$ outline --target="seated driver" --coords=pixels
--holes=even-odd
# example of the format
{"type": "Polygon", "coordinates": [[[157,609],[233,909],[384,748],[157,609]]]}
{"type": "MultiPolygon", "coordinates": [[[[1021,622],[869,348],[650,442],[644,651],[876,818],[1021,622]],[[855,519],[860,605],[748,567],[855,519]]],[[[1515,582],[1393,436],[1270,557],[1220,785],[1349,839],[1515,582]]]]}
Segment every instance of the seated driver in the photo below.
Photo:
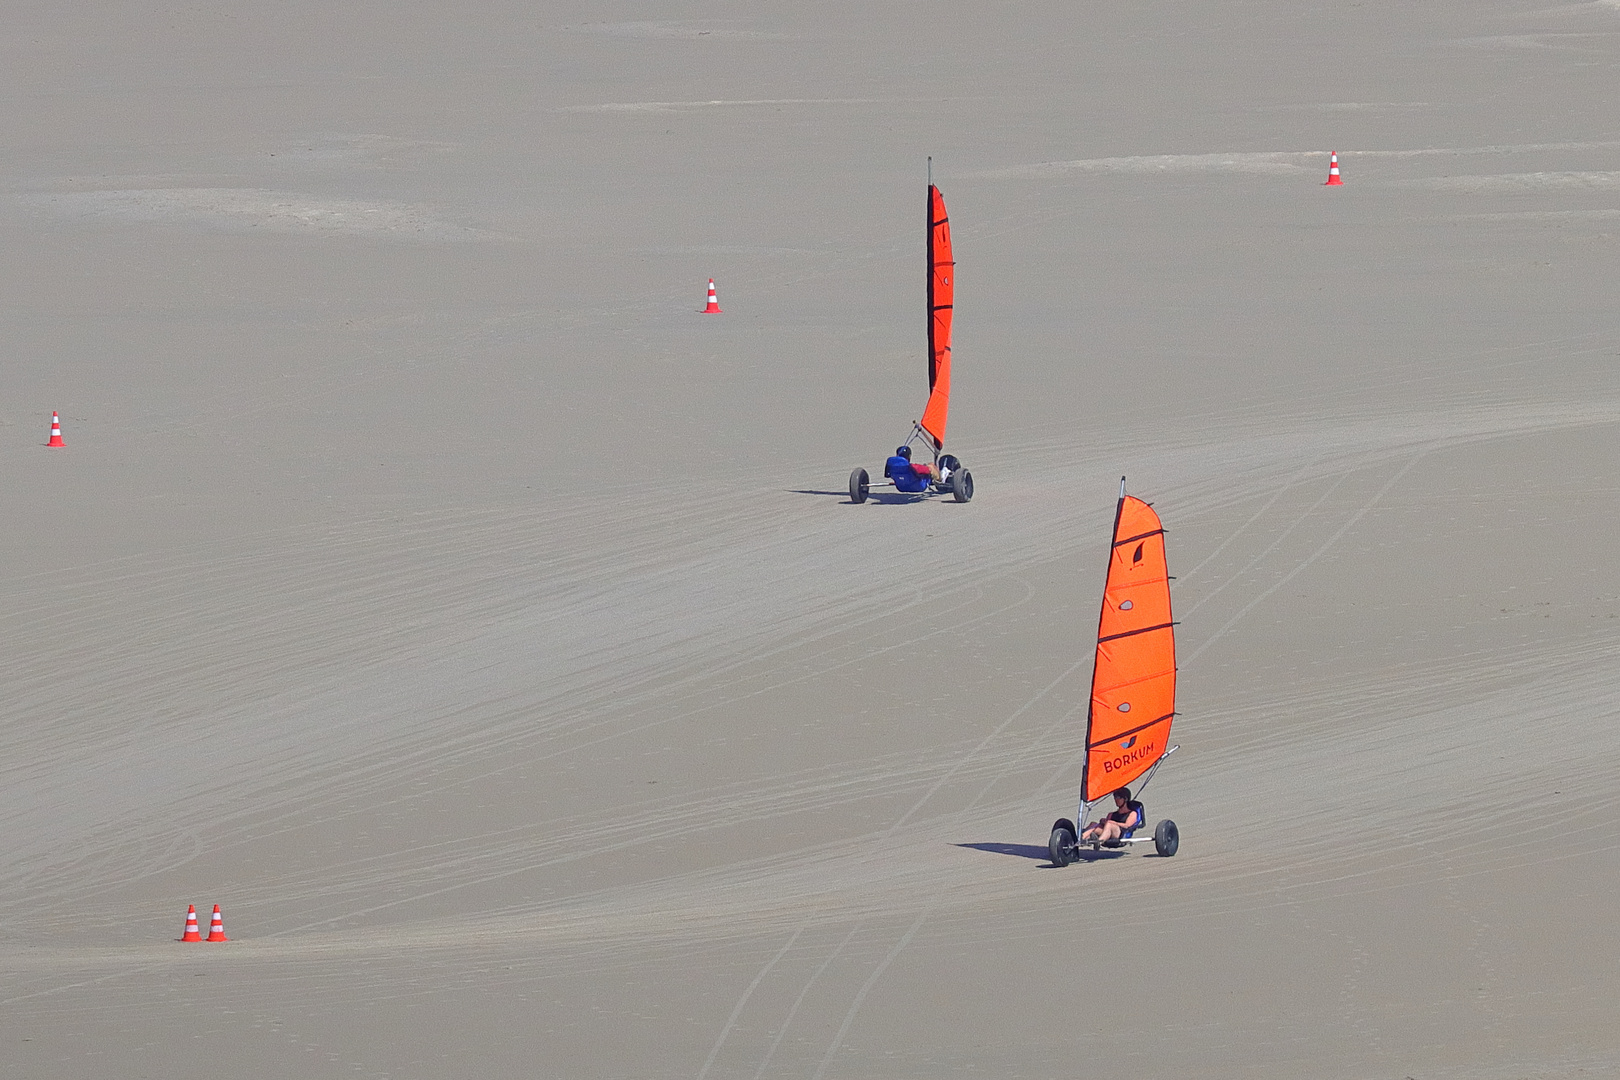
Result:
{"type": "Polygon", "coordinates": [[[897,448],[894,455],[887,460],[883,475],[894,482],[896,489],[903,492],[916,493],[926,491],[931,483],[939,478],[939,473],[932,463],[915,463],[911,461],[911,449],[909,445],[904,445],[897,448]]]}
{"type": "Polygon", "coordinates": [[[1113,793],[1116,810],[1086,826],[1079,839],[1086,843],[1107,843],[1119,840],[1126,833],[1140,826],[1142,813],[1140,805],[1131,803],[1131,793],[1128,787],[1122,787],[1113,793]]]}

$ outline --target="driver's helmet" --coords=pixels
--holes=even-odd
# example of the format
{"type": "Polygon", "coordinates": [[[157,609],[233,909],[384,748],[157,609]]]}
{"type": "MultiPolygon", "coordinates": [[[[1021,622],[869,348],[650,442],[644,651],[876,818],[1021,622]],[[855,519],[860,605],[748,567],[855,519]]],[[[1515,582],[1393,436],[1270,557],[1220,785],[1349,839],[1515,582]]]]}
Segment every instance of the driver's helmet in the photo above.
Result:
{"type": "Polygon", "coordinates": [[[909,460],[911,457],[911,449],[909,445],[902,445],[896,449],[895,455],[909,460]]]}

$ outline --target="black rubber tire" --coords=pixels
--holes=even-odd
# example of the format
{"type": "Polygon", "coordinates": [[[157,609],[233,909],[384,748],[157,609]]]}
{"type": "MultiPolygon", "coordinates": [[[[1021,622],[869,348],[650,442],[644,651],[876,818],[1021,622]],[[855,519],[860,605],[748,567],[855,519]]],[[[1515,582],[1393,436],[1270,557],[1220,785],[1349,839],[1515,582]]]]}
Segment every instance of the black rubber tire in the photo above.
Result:
{"type": "Polygon", "coordinates": [[[1154,832],[1154,841],[1157,854],[1163,857],[1170,857],[1175,855],[1179,847],[1179,831],[1174,821],[1166,819],[1160,821],[1157,825],[1154,832]]]}
{"type": "Polygon", "coordinates": [[[941,456],[938,461],[938,464],[941,469],[948,472],[955,472],[961,468],[960,461],[953,455],[947,454],[941,456]]]}
{"type": "Polygon", "coordinates": [[[857,468],[851,473],[849,481],[849,494],[852,503],[859,504],[863,503],[867,500],[870,489],[869,474],[865,468],[857,468]]]}
{"type": "Polygon", "coordinates": [[[1053,865],[1058,867],[1067,866],[1076,859],[1077,846],[1074,832],[1069,828],[1065,828],[1066,822],[1059,822],[1050,833],[1048,851],[1053,865]]]}
{"type": "Polygon", "coordinates": [[[964,469],[952,473],[949,479],[949,484],[954,500],[959,503],[965,503],[970,501],[973,495],[974,486],[971,472],[964,469]]]}

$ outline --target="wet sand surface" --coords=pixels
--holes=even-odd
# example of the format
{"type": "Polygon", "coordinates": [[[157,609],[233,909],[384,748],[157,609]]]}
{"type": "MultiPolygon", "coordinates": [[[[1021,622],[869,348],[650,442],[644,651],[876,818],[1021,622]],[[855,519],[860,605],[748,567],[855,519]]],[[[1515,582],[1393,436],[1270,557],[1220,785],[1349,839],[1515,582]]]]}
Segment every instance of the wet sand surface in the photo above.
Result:
{"type": "Polygon", "coordinates": [[[488,5],[19,6],[1,35],[0,256],[5,392],[0,398],[0,641],[7,661],[0,705],[0,1033],[13,1074],[32,1077],[1224,1077],[1559,1078],[1620,1073],[1620,938],[1610,928],[1620,872],[1620,570],[1616,570],[1620,227],[1620,7],[1612,3],[1367,3],[1353,4],[488,5]],[[1046,865],[1047,828],[1073,812],[1106,536],[1120,474],[1166,521],[1179,627],[1181,748],[1146,794],[1149,817],[1180,823],[1181,852],[1046,865]],[[974,501],[847,503],[848,470],[877,467],[924,402],[923,213],[926,156],[950,206],[958,266],[951,450],[975,473],[974,501]],[[222,905],[230,945],[175,944],[186,904],[222,905]],[[696,315],[713,276],[725,315],[696,315]],[[42,448],[55,408],[69,447],[42,448]],[[1346,186],[1321,186],[1336,149],[1346,186]]]}

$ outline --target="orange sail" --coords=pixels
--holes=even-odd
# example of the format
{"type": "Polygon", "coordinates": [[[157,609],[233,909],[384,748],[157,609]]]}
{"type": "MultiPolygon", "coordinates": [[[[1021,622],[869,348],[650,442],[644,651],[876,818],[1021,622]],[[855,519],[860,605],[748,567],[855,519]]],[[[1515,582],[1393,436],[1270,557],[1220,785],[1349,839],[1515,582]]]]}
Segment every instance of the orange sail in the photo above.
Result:
{"type": "Polygon", "coordinates": [[[930,395],[919,425],[933,441],[935,452],[943,448],[947,421],[950,389],[951,343],[954,289],[954,266],[948,216],[942,195],[931,182],[928,188],[927,217],[927,289],[930,395]]]}
{"type": "Polygon", "coordinates": [[[1090,705],[1082,797],[1088,804],[1134,782],[1165,754],[1175,710],[1176,663],[1164,531],[1156,513],[1146,502],[1123,494],[1123,481],[1100,617],[1090,705]]]}

